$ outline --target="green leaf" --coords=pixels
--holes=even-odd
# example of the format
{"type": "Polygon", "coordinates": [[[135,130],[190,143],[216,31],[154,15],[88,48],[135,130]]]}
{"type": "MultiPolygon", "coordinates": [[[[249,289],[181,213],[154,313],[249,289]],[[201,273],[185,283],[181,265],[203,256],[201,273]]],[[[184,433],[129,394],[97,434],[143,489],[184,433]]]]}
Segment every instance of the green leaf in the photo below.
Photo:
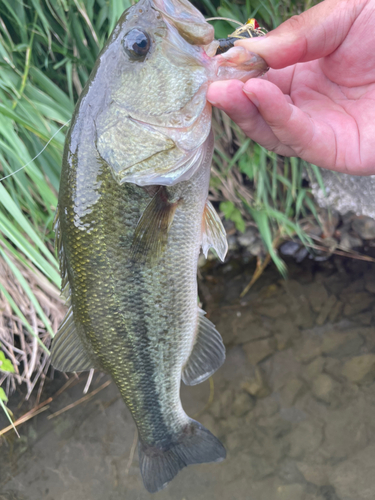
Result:
{"type": "Polygon", "coordinates": [[[15,370],[10,360],[6,358],[4,353],[0,349],[0,370],[3,371],[13,373],[15,372],[15,370]]]}
{"type": "Polygon", "coordinates": [[[236,229],[243,233],[246,229],[246,225],[241,213],[238,208],[234,206],[234,204],[230,201],[220,202],[220,210],[224,213],[225,217],[235,223],[236,229]]]}
{"type": "Polygon", "coordinates": [[[5,403],[9,402],[8,401],[8,399],[3,388],[0,387],[0,400],[4,402],[5,403]]]}
{"type": "Polygon", "coordinates": [[[0,390],[0,405],[2,408],[6,416],[14,430],[18,437],[19,438],[20,437],[18,432],[15,426],[14,425],[13,421],[11,418],[10,414],[3,401],[3,397],[7,398],[6,397],[5,393],[1,387],[0,390]]]}

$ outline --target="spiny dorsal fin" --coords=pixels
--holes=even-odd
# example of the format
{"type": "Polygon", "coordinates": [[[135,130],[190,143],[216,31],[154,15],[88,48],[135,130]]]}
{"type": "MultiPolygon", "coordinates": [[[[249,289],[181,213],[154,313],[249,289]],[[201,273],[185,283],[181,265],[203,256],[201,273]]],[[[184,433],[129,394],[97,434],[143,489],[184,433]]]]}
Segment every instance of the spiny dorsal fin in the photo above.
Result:
{"type": "Polygon", "coordinates": [[[187,385],[195,385],[201,383],[212,375],[223,363],[225,359],[225,348],[220,334],[215,328],[212,322],[205,317],[205,312],[198,308],[198,330],[193,348],[189,358],[182,372],[182,380],[187,385]]]}
{"type": "Polygon", "coordinates": [[[207,200],[203,215],[202,226],[202,251],[207,258],[209,248],[213,248],[216,252],[221,261],[224,261],[228,249],[228,245],[225,230],[221,221],[210,201],[207,200]]]}
{"type": "Polygon", "coordinates": [[[95,368],[93,361],[89,357],[85,348],[77,334],[73,316],[72,308],[70,307],[53,341],[51,357],[51,363],[53,367],[61,371],[68,372],[78,372],[90,370],[91,368],[95,368]]]}
{"type": "Polygon", "coordinates": [[[135,231],[131,248],[131,259],[135,261],[153,263],[158,260],[165,248],[168,238],[168,232],[172,224],[175,212],[180,202],[172,202],[168,200],[168,194],[166,188],[161,187],[153,197],[149,204],[146,208],[139,221],[135,231]]]}

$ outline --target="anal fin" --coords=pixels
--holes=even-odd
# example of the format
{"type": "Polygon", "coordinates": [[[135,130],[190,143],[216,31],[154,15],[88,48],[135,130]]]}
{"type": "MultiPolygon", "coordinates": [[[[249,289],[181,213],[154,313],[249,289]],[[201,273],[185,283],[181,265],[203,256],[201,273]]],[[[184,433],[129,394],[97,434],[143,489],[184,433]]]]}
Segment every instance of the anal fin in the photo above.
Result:
{"type": "Polygon", "coordinates": [[[228,249],[228,245],[226,236],[226,232],[220,219],[213,206],[210,201],[207,200],[203,215],[202,226],[202,251],[207,258],[209,248],[213,248],[216,252],[221,261],[224,261],[228,249]]]}
{"type": "Polygon", "coordinates": [[[172,203],[168,198],[168,193],[165,187],[160,187],[146,208],[139,221],[136,227],[131,248],[131,259],[135,261],[142,262],[153,263],[158,260],[165,248],[168,238],[168,232],[172,224],[175,212],[181,200],[172,203]]]}
{"type": "Polygon", "coordinates": [[[187,385],[195,385],[201,383],[212,375],[225,361],[225,348],[220,334],[216,329],[212,322],[204,316],[204,311],[198,309],[198,330],[196,336],[195,343],[189,358],[182,372],[182,380],[187,385]]]}
{"type": "Polygon", "coordinates": [[[51,357],[51,363],[54,368],[66,372],[76,372],[87,371],[95,367],[93,362],[87,353],[87,350],[82,343],[76,332],[76,327],[74,321],[72,308],[70,307],[53,341],[51,357]]]}

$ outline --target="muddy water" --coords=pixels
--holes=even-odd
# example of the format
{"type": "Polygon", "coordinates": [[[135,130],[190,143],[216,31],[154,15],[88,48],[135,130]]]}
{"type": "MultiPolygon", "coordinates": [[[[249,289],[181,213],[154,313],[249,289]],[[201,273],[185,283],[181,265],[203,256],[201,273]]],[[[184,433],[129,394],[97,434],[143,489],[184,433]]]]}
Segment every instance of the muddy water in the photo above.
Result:
{"type": "MultiPolygon", "coordinates": [[[[192,466],[182,471],[163,492],[153,495],[154,499],[193,500],[367,500],[375,498],[375,341],[375,266],[363,262],[335,259],[322,263],[307,261],[299,265],[289,262],[289,281],[283,281],[274,269],[268,269],[245,298],[240,299],[239,294],[252,275],[253,264],[233,261],[224,265],[209,264],[202,272],[200,283],[200,298],[209,316],[222,334],[227,347],[227,361],[213,379],[198,386],[181,388],[185,409],[223,440],[228,452],[228,458],[222,463],[192,466]]],[[[0,500],[140,500],[153,498],[143,488],[139,474],[137,454],[129,461],[134,442],[135,427],[114,385],[110,385],[88,400],[57,416],[50,417],[58,411],[81,398],[85,381],[84,377],[53,400],[48,409],[20,428],[22,438],[16,441],[11,434],[0,442],[0,500]]],[[[43,399],[56,392],[66,381],[61,378],[47,384],[43,399]]],[[[102,386],[107,379],[96,373],[90,391],[102,386]]],[[[17,397],[12,403],[16,414],[22,414],[26,407],[17,410],[17,397]]]]}

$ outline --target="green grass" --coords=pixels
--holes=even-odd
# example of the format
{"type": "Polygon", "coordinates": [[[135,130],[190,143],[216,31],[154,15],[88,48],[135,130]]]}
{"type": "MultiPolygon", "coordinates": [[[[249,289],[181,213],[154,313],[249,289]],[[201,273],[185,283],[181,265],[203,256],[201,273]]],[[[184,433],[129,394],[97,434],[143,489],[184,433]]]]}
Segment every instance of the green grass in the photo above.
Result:
{"type": "MultiPolygon", "coordinates": [[[[42,301],[40,290],[45,290],[53,296],[60,283],[57,263],[53,247],[53,220],[56,207],[62,154],[66,128],[62,127],[70,120],[75,102],[89,75],[99,52],[123,11],[131,5],[131,0],[16,0],[0,3],[0,178],[9,176],[0,183],[0,263],[29,304],[29,309],[20,305],[13,288],[0,284],[0,298],[9,306],[29,337],[38,337],[39,352],[48,351],[48,339],[53,336],[53,308],[42,301]]],[[[307,237],[300,228],[299,219],[315,212],[315,207],[302,175],[303,167],[310,168],[316,175],[318,170],[296,159],[285,159],[265,150],[245,137],[237,127],[219,113],[215,112],[216,143],[212,181],[212,191],[225,215],[233,220],[240,231],[244,230],[248,221],[255,220],[264,241],[280,271],[286,271],[272,244],[276,235],[298,235],[303,242],[307,237]]],[[[249,17],[256,17],[261,25],[271,29],[293,14],[299,13],[314,3],[310,1],[240,0],[233,2],[225,0],[201,0],[194,3],[207,16],[224,16],[245,22],[249,17]]],[[[214,21],[216,38],[225,37],[236,27],[225,21],[214,21]]]]}

